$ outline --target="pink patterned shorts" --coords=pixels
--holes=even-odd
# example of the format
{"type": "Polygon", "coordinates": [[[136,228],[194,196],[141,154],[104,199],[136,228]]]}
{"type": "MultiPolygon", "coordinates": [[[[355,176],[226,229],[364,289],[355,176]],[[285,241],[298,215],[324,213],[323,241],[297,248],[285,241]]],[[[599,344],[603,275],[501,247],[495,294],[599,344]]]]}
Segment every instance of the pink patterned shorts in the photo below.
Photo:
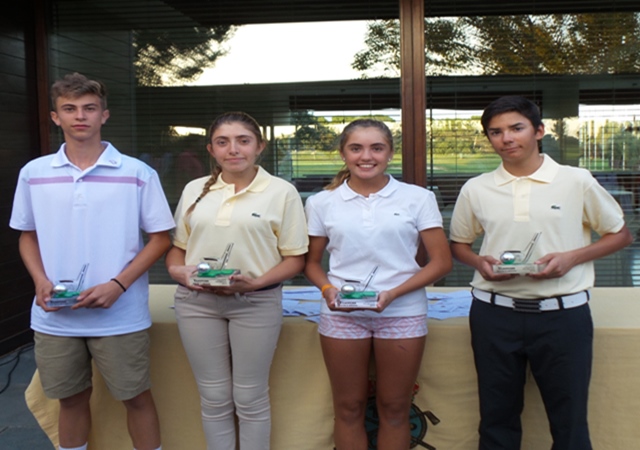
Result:
{"type": "Polygon", "coordinates": [[[427,319],[426,315],[413,316],[409,317],[365,317],[321,314],[319,326],[319,333],[324,336],[339,339],[365,339],[369,338],[386,339],[402,339],[420,337],[427,335],[427,319]]]}

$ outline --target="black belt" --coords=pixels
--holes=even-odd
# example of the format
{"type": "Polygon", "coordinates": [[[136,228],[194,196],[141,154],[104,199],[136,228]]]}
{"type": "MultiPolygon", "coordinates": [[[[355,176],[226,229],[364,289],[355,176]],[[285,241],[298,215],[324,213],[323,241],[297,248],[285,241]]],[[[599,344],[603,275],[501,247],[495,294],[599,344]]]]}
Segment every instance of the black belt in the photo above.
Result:
{"type": "Polygon", "coordinates": [[[264,291],[274,289],[281,287],[282,284],[280,283],[275,283],[255,290],[254,292],[264,291]]]}

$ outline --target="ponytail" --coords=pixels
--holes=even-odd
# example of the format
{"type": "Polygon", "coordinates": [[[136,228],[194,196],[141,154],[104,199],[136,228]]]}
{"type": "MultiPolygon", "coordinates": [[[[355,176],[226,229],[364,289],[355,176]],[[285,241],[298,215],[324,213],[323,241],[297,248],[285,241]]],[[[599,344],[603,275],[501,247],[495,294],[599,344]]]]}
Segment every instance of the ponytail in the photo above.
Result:
{"type": "Polygon", "coordinates": [[[323,189],[328,190],[333,190],[339,187],[346,180],[350,177],[350,170],[346,167],[344,167],[336,174],[330,184],[323,189]]]}

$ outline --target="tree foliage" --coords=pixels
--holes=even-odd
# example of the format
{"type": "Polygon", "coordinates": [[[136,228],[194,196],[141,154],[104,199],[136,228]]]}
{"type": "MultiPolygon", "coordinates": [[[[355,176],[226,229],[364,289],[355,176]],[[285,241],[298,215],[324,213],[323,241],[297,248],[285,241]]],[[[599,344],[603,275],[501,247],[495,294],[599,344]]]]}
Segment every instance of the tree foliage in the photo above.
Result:
{"type": "Polygon", "coordinates": [[[298,150],[306,149],[327,151],[334,150],[337,146],[338,134],[330,127],[324,124],[327,122],[323,118],[314,116],[308,112],[301,112],[293,113],[293,122],[296,128],[293,137],[295,143],[298,150]]]}
{"type": "MultiPolygon", "coordinates": [[[[446,73],[454,71],[470,62],[473,49],[469,45],[463,29],[455,21],[443,19],[444,20],[425,20],[425,48],[426,68],[428,73],[436,71],[440,73],[446,73]]],[[[367,77],[367,72],[375,72],[385,76],[397,77],[400,73],[400,28],[398,20],[370,21],[365,41],[367,48],[355,55],[352,67],[357,70],[363,72],[363,76],[367,77]]]]}
{"type": "Polygon", "coordinates": [[[158,30],[138,30],[133,33],[133,46],[135,53],[134,65],[136,70],[136,76],[139,85],[148,86],[156,86],[177,84],[195,80],[205,68],[212,67],[217,59],[227,53],[222,44],[232,36],[235,30],[234,26],[220,26],[212,28],[197,27],[189,28],[166,28],[158,30]]]}
{"type": "Polygon", "coordinates": [[[619,13],[615,14],[595,14],[532,16],[468,17],[462,19],[463,25],[473,32],[476,40],[482,44],[478,48],[477,55],[484,73],[489,74],[526,74],[537,73],[560,74],[585,74],[634,73],[640,70],[640,54],[637,50],[640,45],[640,15],[632,13],[619,13]]]}
{"type": "Polygon", "coordinates": [[[400,32],[398,20],[380,20],[367,23],[367,31],[365,42],[367,49],[359,52],[355,55],[352,65],[354,69],[364,73],[368,71],[376,71],[392,77],[400,76],[400,32]]]}
{"type": "MultiPolygon", "coordinates": [[[[512,15],[508,16],[475,16],[452,18],[425,18],[425,45],[426,71],[428,75],[467,74],[591,74],[636,73],[640,71],[640,13],[609,13],[599,14],[512,15]]],[[[364,78],[375,72],[383,76],[398,76],[400,69],[400,33],[398,20],[370,21],[365,42],[366,48],[355,55],[352,67],[363,73],[364,78]]]]}

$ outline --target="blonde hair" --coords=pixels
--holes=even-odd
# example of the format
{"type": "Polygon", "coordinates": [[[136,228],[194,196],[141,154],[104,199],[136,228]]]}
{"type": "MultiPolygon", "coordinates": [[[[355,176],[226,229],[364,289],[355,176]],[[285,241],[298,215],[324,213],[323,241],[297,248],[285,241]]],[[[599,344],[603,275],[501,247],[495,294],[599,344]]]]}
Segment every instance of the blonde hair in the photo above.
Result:
{"type": "MultiPolygon", "coordinates": [[[[339,149],[341,154],[349,138],[356,128],[377,128],[383,135],[392,152],[394,151],[393,142],[393,136],[390,130],[384,122],[373,119],[357,119],[348,124],[343,130],[339,139],[339,149]]],[[[335,176],[329,185],[324,188],[327,190],[333,190],[340,186],[341,184],[351,176],[349,169],[345,165],[335,176]]]]}
{"type": "MultiPolygon", "coordinates": [[[[222,124],[240,123],[248,129],[257,139],[258,145],[262,145],[264,141],[259,123],[253,117],[246,113],[238,111],[227,112],[217,117],[210,126],[208,132],[208,142],[211,142],[214,134],[222,124]]],[[[186,212],[186,215],[190,215],[199,202],[209,193],[210,189],[216,182],[222,170],[214,159],[212,166],[211,175],[205,184],[200,194],[186,212]]]]}

